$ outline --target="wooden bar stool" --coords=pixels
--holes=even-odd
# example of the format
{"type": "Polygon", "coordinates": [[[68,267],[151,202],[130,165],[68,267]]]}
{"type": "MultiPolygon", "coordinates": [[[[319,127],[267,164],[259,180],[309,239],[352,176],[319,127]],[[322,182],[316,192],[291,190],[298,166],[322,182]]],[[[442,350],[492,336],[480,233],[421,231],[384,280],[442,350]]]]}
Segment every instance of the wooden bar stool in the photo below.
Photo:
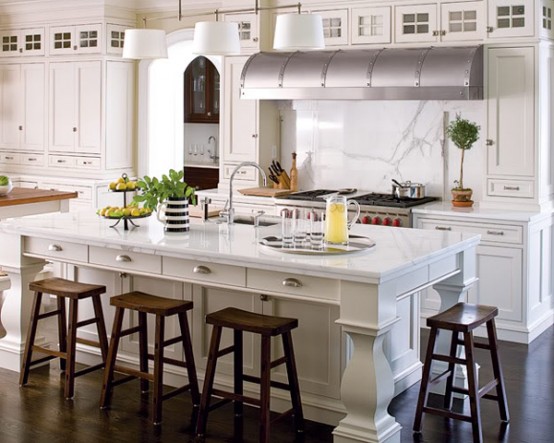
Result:
{"type": "Polygon", "coordinates": [[[153,382],[153,422],[156,426],[162,422],[162,402],[190,389],[194,407],[197,408],[200,401],[200,397],[194,360],[192,345],[186,312],[193,308],[193,302],[160,297],[138,292],[132,292],[110,298],[110,304],[116,307],[114,322],[105,370],[100,405],[101,409],[109,406],[113,387],[123,383],[137,378],[141,379],[141,392],[147,392],[149,388],[149,382],[153,382]],[[116,360],[119,343],[121,338],[139,332],[139,371],[133,368],[117,365],[116,360]],[[189,383],[163,395],[163,367],[164,363],[186,368],[189,383]],[[179,322],[181,335],[167,340],[164,339],[165,318],[177,314],[179,322]],[[147,329],[147,313],[156,315],[155,330],[155,354],[148,354],[147,329]],[[164,348],[182,341],[185,357],[185,362],[164,357],[164,348]],[[125,309],[133,310],[138,312],[138,326],[122,330],[122,326],[125,309]],[[128,375],[118,380],[114,380],[114,371],[128,375]],[[149,359],[154,361],[153,373],[149,373],[148,366],[149,359]]]}
{"type": "Polygon", "coordinates": [[[298,326],[298,320],[294,319],[263,315],[249,312],[230,307],[207,315],[205,323],[213,325],[212,334],[208,356],[206,372],[196,431],[197,437],[204,437],[207,422],[208,412],[234,400],[234,411],[236,417],[242,417],[244,403],[260,407],[260,433],[259,442],[269,443],[270,411],[270,388],[274,387],[290,391],[292,408],[282,414],[277,418],[293,414],[297,432],[303,432],[304,423],[292,341],[291,330],[298,326]],[[243,374],[243,335],[245,331],[261,335],[261,373],[259,378],[243,374]],[[217,359],[234,351],[234,392],[229,392],[213,388],[217,359]],[[284,356],[271,362],[271,338],[278,335],[282,337],[284,356]],[[286,365],[288,384],[269,380],[271,369],[284,363],[286,365]],[[233,345],[223,349],[219,349],[223,327],[234,329],[234,341],[233,345]],[[260,398],[254,398],[243,395],[243,381],[260,384],[260,398]],[[223,398],[218,402],[210,406],[211,395],[223,398]]]}
{"type": "Polygon", "coordinates": [[[107,355],[108,345],[100,295],[106,292],[106,286],[81,283],[59,278],[50,278],[30,283],[29,288],[35,293],[32,308],[19,384],[23,386],[27,383],[31,366],[39,364],[55,358],[60,358],[60,368],[65,371],[65,382],[64,393],[66,400],[74,397],[74,381],[76,377],[104,367],[107,355]],[[34,345],[38,321],[53,316],[57,316],[58,320],[59,351],[34,345]],[[90,366],[79,371],[75,371],[76,355],[76,342],[101,348],[102,363],[90,366]],[[90,297],[92,301],[94,310],[94,317],[87,320],[78,321],[78,301],[90,297]],[[99,342],[92,341],[77,337],[77,328],[96,323],[98,332],[99,342]],[[57,309],[40,315],[40,310],[43,293],[57,296],[57,309]],[[31,361],[33,351],[40,352],[48,356],[31,361]],[[67,325],[65,298],[69,299],[69,316],[67,325]]]}
{"type": "Polygon", "coordinates": [[[498,403],[501,420],[505,422],[509,422],[509,414],[502,372],[499,357],[494,317],[499,313],[496,307],[459,303],[445,311],[427,319],[427,325],[431,328],[419,395],[413,431],[420,434],[422,425],[422,413],[426,413],[471,422],[474,442],[482,442],[482,432],[480,414],[480,397],[493,400],[498,403]],[[490,351],[494,378],[480,389],[474,359],[474,348],[486,349],[490,351]],[[444,399],[444,409],[426,406],[429,385],[437,383],[446,377],[446,387],[444,399]],[[449,355],[434,354],[434,348],[437,336],[440,329],[452,331],[452,336],[449,355]],[[470,407],[470,416],[451,411],[453,392],[469,395],[470,407]],[[468,389],[457,387],[453,385],[456,364],[466,365],[467,369],[468,389]],[[472,331],[486,322],[488,343],[474,343],[472,331]],[[448,362],[448,369],[430,381],[431,365],[433,360],[448,362]],[[459,358],[455,355],[459,344],[465,347],[465,359],[459,358]],[[487,393],[496,388],[496,395],[487,393]],[[459,333],[463,333],[463,340],[459,338],[459,333]]]}

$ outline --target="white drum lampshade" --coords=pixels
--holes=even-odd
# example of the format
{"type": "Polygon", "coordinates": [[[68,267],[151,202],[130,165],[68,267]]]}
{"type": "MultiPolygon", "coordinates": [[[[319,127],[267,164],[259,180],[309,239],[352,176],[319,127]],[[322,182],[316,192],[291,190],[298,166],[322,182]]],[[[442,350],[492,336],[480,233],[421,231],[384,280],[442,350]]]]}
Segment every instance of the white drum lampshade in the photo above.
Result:
{"type": "Polygon", "coordinates": [[[150,29],[129,29],[125,31],[125,35],[123,53],[122,57],[129,59],[149,59],[168,58],[167,50],[166,35],[165,30],[150,29]]]}
{"type": "Polygon", "coordinates": [[[284,14],[277,16],[274,37],[274,49],[279,50],[309,50],[322,49],[325,47],[324,40],[322,20],[321,16],[317,14],[284,14]]]}
{"type": "Polygon", "coordinates": [[[217,21],[209,21],[205,22],[196,22],[195,27],[192,52],[196,54],[209,55],[233,55],[240,54],[240,45],[238,27],[237,23],[217,21]]]}

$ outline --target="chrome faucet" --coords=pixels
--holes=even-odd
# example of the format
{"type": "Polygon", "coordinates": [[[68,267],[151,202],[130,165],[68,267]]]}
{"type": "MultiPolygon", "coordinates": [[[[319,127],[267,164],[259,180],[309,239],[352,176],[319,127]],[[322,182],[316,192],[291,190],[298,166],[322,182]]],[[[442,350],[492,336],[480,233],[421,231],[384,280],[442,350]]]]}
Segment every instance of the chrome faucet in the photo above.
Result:
{"type": "Polygon", "coordinates": [[[216,164],[219,159],[217,143],[217,139],[213,136],[209,136],[208,141],[208,148],[209,158],[213,160],[216,164]],[[211,151],[209,147],[210,146],[212,141],[214,142],[214,149],[213,154],[211,151]]]}
{"type": "Polygon", "coordinates": [[[267,178],[265,173],[263,169],[255,162],[247,161],[248,162],[243,162],[236,166],[231,174],[229,182],[229,198],[225,206],[224,210],[220,212],[221,216],[225,217],[227,224],[234,224],[234,218],[233,195],[233,180],[237,172],[243,167],[248,166],[252,166],[258,169],[263,180],[263,186],[265,187],[267,184],[267,178]]]}

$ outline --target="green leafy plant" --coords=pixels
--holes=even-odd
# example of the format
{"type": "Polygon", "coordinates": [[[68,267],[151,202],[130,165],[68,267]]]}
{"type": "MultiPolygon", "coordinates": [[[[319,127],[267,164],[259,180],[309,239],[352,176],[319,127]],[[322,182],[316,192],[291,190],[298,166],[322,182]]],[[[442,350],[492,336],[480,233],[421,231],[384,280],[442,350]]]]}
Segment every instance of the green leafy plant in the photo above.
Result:
{"type": "Polygon", "coordinates": [[[133,198],[133,202],[138,203],[143,203],[144,207],[156,210],[159,204],[170,198],[188,198],[191,203],[195,205],[195,188],[189,185],[183,180],[184,176],[184,172],[170,169],[168,174],[163,174],[161,178],[145,176],[137,181],[137,186],[141,192],[133,198]]]}
{"type": "Polygon", "coordinates": [[[0,186],[7,186],[9,182],[9,178],[7,176],[1,175],[0,176],[0,186]]]}
{"type": "Polygon", "coordinates": [[[458,114],[455,120],[451,122],[446,129],[446,134],[461,151],[460,174],[459,179],[454,182],[456,185],[456,189],[464,190],[463,175],[463,166],[465,154],[465,151],[471,149],[473,145],[479,138],[479,134],[480,126],[463,118],[458,114]]]}

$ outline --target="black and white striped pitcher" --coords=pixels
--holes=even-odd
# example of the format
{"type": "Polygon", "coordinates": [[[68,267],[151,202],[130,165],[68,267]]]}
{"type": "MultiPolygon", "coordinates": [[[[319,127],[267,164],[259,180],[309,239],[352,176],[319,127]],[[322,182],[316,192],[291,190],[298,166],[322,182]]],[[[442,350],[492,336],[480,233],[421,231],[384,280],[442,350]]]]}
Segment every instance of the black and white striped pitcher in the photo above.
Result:
{"type": "Polygon", "coordinates": [[[165,224],[164,230],[167,232],[188,232],[190,228],[189,225],[189,202],[187,198],[183,198],[169,197],[163,204],[159,205],[157,213],[158,220],[165,224]]]}

